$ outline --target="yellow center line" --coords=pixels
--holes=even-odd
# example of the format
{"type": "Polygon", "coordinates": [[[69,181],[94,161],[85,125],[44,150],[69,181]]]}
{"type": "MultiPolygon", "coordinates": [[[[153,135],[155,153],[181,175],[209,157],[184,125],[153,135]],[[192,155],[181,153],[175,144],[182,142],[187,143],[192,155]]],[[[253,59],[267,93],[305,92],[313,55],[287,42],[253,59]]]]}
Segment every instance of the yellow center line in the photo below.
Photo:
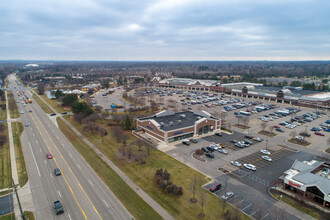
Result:
{"type": "MultiPolygon", "coordinates": [[[[47,130],[43,125],[40,120],[38,116],[37,117],[37,118],[39,121],[41,125],[44,129],[44,130],[48,136],[50,140],[53,144],[59,153],[61,157],[70,171],[73,176],[77,182],[79,186],[89,201],[95,211],[99,217],[101,220],[102,218],[92,202],[87,194],[83,188],[73,172],[70,167],[67,163],[62,154],[59,150],[57,146],[54,142],[53,139],[52,139],[47,131],[47,130]]],[[[32,107],[31,108],[32,110],[32,107]]]]}
{"type": "MultiPolygon", "coordinates": [[[[87,220],[87,217],[81,206],[76,197],[72,189],[67,181],[67,180],[64,174],[61,170],[59,164],[58,165],[57,161],[54,156],[53,157],[53,158],[57,166],[60,170],[65,181],[75,200],[80,209],[86,220],[87,220]]],[[[34,117],[31,117],[33,121],[41,136],[41,137],[46,145],[50,153],[53,155],[52,153],[49,146],[45,140],[41,132],[34,119],[32,118],[34,117]]],[[[28,110],[28,108],[26,104],[25,108],[28,110]]],[[[31,108],[32,110],[32,107],[31,108]]]]}

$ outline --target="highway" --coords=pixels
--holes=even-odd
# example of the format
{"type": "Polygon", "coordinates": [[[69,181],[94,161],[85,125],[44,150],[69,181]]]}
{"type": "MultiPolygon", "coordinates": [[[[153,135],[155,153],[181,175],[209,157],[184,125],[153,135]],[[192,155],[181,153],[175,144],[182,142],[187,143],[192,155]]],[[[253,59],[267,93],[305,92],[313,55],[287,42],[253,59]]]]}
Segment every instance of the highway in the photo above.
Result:
{"type": "MultiPolygon", "coordinates": [[[[23,113],[20,118],[24,125],[28,122],[28,127],[25,127],[21,139],[34,204],[36,209],[35,213],[36,219],[132,219],[132,216],[100,178],[76,150],[58,128],[49,115],[45,114],[35,101],[24,106],[21,102],[24,95],[19,97],[13,87],[17,86],[14,75],[10,75],[8,78],[10,82],[8,90],[12,90],[18,103],[19,112],[23,113]],[[56,215],[53,208],[53,201],[61,200],[64,210],[64,214],[56,215]],[[58,176],[54,175],[54,168],[60,168],[62,175],[58,176]],[[53,159],[47,159],[46,154],[51,152],[53,159]]],[[[32,95],[29,91],[25,91],[25,94],[32,99],[32,95]]],[[[26,89],[22,87],[23,92],[26,89]]]]}

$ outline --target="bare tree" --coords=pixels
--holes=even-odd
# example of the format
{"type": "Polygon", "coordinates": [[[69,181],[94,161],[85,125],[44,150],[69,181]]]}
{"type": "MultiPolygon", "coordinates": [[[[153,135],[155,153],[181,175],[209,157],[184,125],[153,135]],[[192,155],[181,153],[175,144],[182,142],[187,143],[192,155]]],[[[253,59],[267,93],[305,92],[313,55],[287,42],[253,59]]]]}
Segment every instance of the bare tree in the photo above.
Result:
{"type": "Polygon", "coordinates": [[[297,134],[297,132],[296,131],[292,131],[291,133],[290,131],[290,136],[291,136],[293,140],[297,134]]]}
{"type": "Polygon", "coordinates": [[[193,203],[197,202],[197,198],[196,200],[195,195],[198,185],[198,180],[197,175],[194,175],[193,180],[192,178],[191,189],[193,196],[193,197],[189,200],[193,203]]]}
{"type": "Polygon", "coordinates": [[[133,150],[132,145],[128,145],[126,149],[127,155],[129,160],[130,158],[131,160],[133,150]]]}
{"type": "Polygon", "coordinates": [[[79,114],[75,114],[73,118],[73,119],[79,123],[80,124],[81,124],[83,119],[84,119],[84,117],[83,113],[77,113],[79,114]]]}
{"type": "Polygon", "coordinates": [[[37,86],[38,92],[39,95],[43,95],[45,90],[45,86],[43,82],[39,82],[37,86]]]}
{"type": "Polygon", "coordinates": [[[203,218],[205,216],[204,212],[204,208],[206,201],[205,191],[203,190],[201,190],[200,193],[200,197],[201,213],[199,215],[200,218],[203,218]]]}
{"type": "Polygon", "coordinates": [[[274,126],[269,126],[269,130],[272,134],[274,130],[274,126]]]}
{"type": "Polygon", "coordinates": [[[222,216],[225,216],[226,214],[227,201],[222,199],[222,198],[219,197],[218,200],[221,206],[222,210],[222,216]]]}
{"type": "Polygon", "coordinates": [[[99,136],[100,136],[103,141],[104,136],[108,135],[107,134],[107,132],[105,128],[99,126],[97,131],[99,136]]]}
{"type": "Polygon", "coordinates": [[[147,154],[150,155],[151,149],[155,148],[150,144],[148,143],[146,144],[145,145],[145,146],[147,150],[147,154]]]}
{"type": "Polygon", "coordinates": [[[97,105],[94,107],[97,112],[100,113],[103,108],[102,106],[97,105]]]}
{"type": "Polygon", "coordinates": [[[123,130],[120,126],[113,126],[111,129],[113,137],[115,137],[117,140],[117,142],[121,142],[125,136],[123,135],[125,134],[123,130]]]}
{"type": "Polygon", "coordinates": [[[265,130],[268,125],[267,122],[262,122],[260,126],[261,126],[262,130],[262,131],[266,131],[265,130]]]}
{"type": "Polygon", "coordinates": [[[7,141],[7,136],[5,135],[0,135],[0,146],[3,146],[7,141]]]}
{"type": "Polygon", "coordinates": [[[103,123],[103,120],[108,118],[109,114],[108,116],[108,113],[104,112],[103,113],[102,112],[100,116],[101,120],[101,123],[103,123]]]}
{"type": "Polygon", "coordinates": [[[138,139],[137,138],[134,142],[134,144],[138,147],[138,151],[141,151],[144,144],[144,142],[142,140],[138,139]]]}

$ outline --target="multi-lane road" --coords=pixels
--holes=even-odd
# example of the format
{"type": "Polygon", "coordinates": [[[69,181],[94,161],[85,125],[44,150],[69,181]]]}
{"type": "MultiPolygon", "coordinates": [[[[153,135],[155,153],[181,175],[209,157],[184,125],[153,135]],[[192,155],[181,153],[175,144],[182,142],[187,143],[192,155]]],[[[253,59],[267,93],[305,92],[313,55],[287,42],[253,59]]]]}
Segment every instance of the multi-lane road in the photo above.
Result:
{"type": "MultiPolygon", "coordinates": [[[[19,96],[13,86],[19,87],[16,83],[14,74],[8,77],[10,83],[9,90],[13,90],[19,110],[22,113],[20,119],[23,123],[23,125],[28,124],[25,128],[21,139],[33,200],[35,207],[35,213],[36,219],[132,219],[132,216],[100,178],[81,156],[57,127],[49,115],[45,114],[41,108],[34,101],[30,104],[23,105],[21,102],[23,97],[19,96]],[[57,217],[53,208],[53,201],[61,200],[65,212],[57,217]],[[54,175],[54,168],[60,168],[62,175],[58,176],[54,175]],[[46,154],[51,152],[53,159],[47,159],[46,154]]],[[[22,89],[29,98],[32,98],[31,92],[22,89]]]]}

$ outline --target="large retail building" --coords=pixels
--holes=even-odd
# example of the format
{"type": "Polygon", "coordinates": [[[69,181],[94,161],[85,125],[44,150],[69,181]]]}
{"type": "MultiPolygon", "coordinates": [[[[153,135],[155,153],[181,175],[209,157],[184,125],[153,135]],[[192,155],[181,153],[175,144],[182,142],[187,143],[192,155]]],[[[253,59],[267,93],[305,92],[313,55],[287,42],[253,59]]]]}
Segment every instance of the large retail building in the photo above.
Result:
{"type": "Polygon", "coordinates": [[[141,118],[137,119],[137,129],[144,131],[144,133],[162,142],[168,143],[208,133],[213,132],[219,131],[221,127],[221,123],[220,119],[214,117],[206,111],[198,111],[194,112],[190,111],[178,112],[167,111],[163,111],[149,117],[141,118]]]}

